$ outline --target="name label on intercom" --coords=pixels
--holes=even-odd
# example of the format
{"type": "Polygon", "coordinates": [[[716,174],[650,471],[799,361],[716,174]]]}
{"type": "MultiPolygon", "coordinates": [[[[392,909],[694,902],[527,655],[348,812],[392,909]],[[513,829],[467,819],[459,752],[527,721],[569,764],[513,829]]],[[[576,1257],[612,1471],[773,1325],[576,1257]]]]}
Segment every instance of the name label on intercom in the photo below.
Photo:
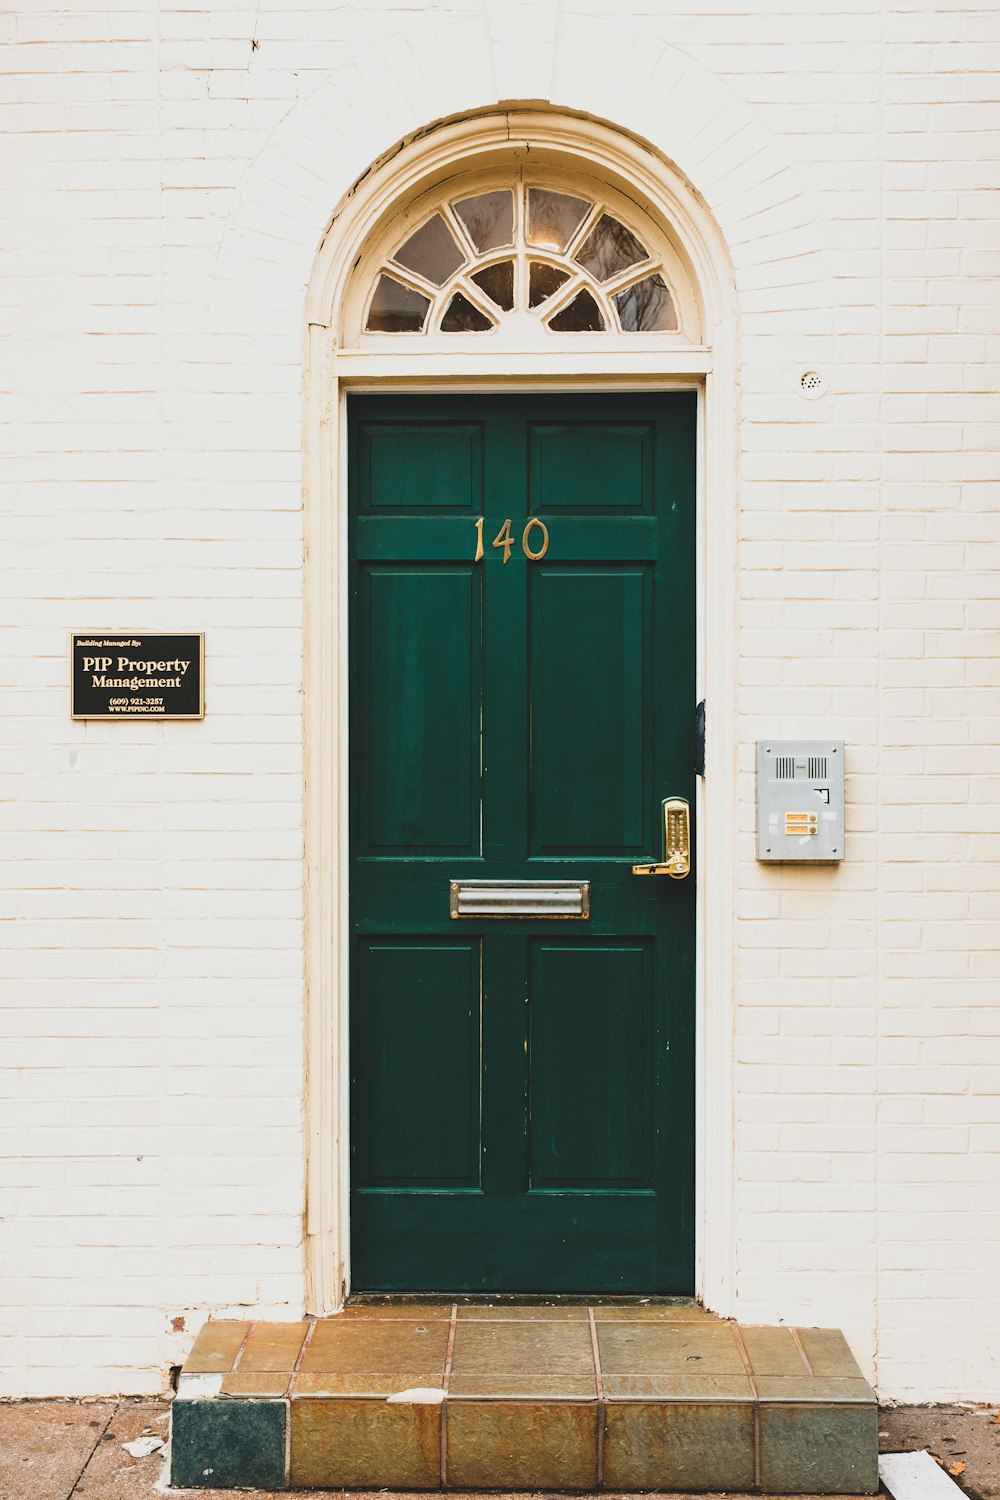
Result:
{"type": "Polygon", "coordinates": [[[765,740],[758,742],[757,789],[757,860],[768,863],[831,864],[844,859],[844,741],[787,741],[765,740]]]}

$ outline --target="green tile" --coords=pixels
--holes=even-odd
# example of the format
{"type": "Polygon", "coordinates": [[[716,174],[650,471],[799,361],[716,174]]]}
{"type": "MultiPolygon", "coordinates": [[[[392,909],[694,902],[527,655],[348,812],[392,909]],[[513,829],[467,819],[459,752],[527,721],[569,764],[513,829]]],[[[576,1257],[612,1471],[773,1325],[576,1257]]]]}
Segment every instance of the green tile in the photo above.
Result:
{"type": "Polygon", "coordinates": [[[754,1417],[752,1403],[718,1402],[702,1405],[629,1402],[611,1402],[605,1410],[604,1486],[616,1490],[661,1490],[748,1491],[754,1488],[754,1417]]]}
{"type": "Polygon", "coordinates": [[[603,1387],[605,1396],[608,1401],[733,1401],[752,1402],[754,1389],[748,1376],[722,1375],[691,1376],[681,1372],[669,1372],[653,1375],[603,1375],[603,1387]]]}
{"type": "Polygon", "coordinates": [[[247,1321],[223,1321],[209,1321],[203,1326],[183,1367],[185,1373],[225,1373],[231,1370],[235,1358],[251,1326],[247,1321]]]}
{"type": "Polygon", "coordinates": [[[561,1374],[590,1376],[594,1370],[592,1337],[589,1323],[503,1320],[460,1323],[456,1330],[452,1370],[454,1376],[501,1374],[524,1371],[556,1375],[561,1374]]]}
{"type": "Polygon", "coordinates": [[[864,1378],[841,1331],[834,1329],[814,1329],[802,1328],[796,1330],[814,1374],[819,1377],[842,1378],[864,1378]]]}
{"type": "Polygon", "coordinates": [[[762,1492],[773,1494],[872,1494],[878,1489],[877,1407],[873,1404],[831,1404],[765,1401],[760,1404],[760,1475],[762,1492]]]}
{"type": "Polygon", "coordinates": [[[786,1327],[745,1327],[741,1325],[739,1331],[755,1376],[782,1377],[808,1376],[807,1368],[791,1330],[786,1327]]]}
{"type": "Polygon", "coordinates": [[[305,1399],[291,1401],[290,1484],[296,1488],[436,1489],[440,1482],[440,1404],[399,1404],[376,1399],[305,1399]]]}
{"type": "Polygon", "coordinates": [[[279,1400],[174,1400],[171,1409],[171,1485],[180,1488],[258,1488],[271,1490],[285,1487],[285,1439],[287,1404],[279,1400]]]}
{"type": "Polygon", "coordinates": [[[863,1378],[843,1379],[820,1378],[806,1375],[804,1371],[802,1375],[790,1378],[774,1377],[758,1377],[756,1383],[760,1401],[848,1403],[874,1403],[875,1397],[871,1388],[863,1378]]]}
{"type": "Polygon", "coordinates": [[[449,1400],[447,1410],[447,1484],[456,1489],[594,1489],[597,1484],[597,1403],[449,1400]]]}
{"type": "Polygon", "coordinates": [[[621,1322],[597,1326],[602,1369],[605,1373],[625,1375],[680,1372],[692,1375],[717,1374],[743,1375],[745,1368],[729,1325],[695,1324],[647,1324],[621,1322]]]}
{"type": "Polygon", "coordinates": [[[303,1357],[300,1368],[305,1372],[370,1373],[392,1373],[419,1370],[439,1370],[435,1384],[441,1384],[449,1337],[450,1321],[417,1322],[406,1320],[340,1322],[331,1319],[318,1324],[303,1357]]]}

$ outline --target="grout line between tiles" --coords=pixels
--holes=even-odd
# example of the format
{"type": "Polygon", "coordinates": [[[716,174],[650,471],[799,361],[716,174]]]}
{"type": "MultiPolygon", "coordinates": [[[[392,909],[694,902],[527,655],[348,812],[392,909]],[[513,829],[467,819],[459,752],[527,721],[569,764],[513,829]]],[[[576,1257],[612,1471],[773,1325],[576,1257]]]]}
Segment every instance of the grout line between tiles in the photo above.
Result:
{"type": "Polygon", "coordinates": [[[442,1489],[447,1486],[447,1416],[448,1400],[457,1326],[457,1304],[452,1304],[447,1348],[443,1378],[443,1398],[441,1404],[440,1427],[440,1472],[442,1489]]]}
{"type": "Polygon", "coordinates": [[[249,1323],[246,1333],[235,1355],[229,1371],[230,1374],[235,1373],[238,1368],[246,1349],[251,1335],[257,1324],[256,1320],[249,1323]]]}
{"type": "Polygon", "coordinates": [[[597,1397],[597,1430],[596,1439],[597,1485],[599,1489],[603,1488],[604,1474],[605,1421],[606,1411],[602,1371],[595,1314],[593,1306],[588,1306],[588,1312],[595,1372],[597,1397]]]}
{"type": "Polygon", "coordinates": [[[790,1333],[801,1358],[808,1375],[815,1378],[815,1372],[809,1360],[796,1328],[789,1328],[790,1333]]]}
{"type": "Polygon", "coordinates": [[[759,1395],[751,1363],[738,1324],[734,1321],[730,1326],[751,1388],[753,1404],[754,1483],[758,1492],[761,1485],[761,1440],[759,1395]]]}
{"type": "Polygon", "coordinates": [[[318,1324],[314,1317],[310,1322],[292,1367],[286,1389],[287,1395],[291,1397],[294,1391],[304,1358],[306,1352],[311,1342],[318,1324]]]}

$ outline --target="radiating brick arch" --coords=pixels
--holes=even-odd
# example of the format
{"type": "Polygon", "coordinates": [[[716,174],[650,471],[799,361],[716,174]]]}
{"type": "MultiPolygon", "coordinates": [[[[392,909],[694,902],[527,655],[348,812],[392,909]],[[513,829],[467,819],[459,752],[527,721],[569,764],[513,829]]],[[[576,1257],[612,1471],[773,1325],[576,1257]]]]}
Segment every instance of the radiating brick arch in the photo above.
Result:
{"type": "Polygon", "coordinates": [[[691,187],[713,216],[730,259],[742,310],[773,307],[781,287],[795,288],[795,306],[810,317],[811,332],[825,333],[826,274],[813,209],[794,168],[761,119],[729,85],[677,48],[625,24],[577,15],[561,46],[553,0],[532,8],[532,33],[540,43],[529,54],[516,41],[524,7],[490,2],[488,24],[480,17],[416,18],[389,43],[354,54],[292,109],[274,131],[250,171],[222,243],[215,288],[217,308],[244,306],[248,283],[264,294],[271,309],[299,310],[331,212],[374,165],[436,122],[512,101],[544,101],[550,108],[602,119],[648,142],[691,187]]]}

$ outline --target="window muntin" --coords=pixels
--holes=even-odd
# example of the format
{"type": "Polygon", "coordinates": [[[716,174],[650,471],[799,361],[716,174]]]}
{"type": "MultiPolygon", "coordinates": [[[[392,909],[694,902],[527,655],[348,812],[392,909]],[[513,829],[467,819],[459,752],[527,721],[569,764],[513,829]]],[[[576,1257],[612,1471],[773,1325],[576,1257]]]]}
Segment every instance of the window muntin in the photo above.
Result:
{"type": "Polygon", "coordinates": [[[364,321],[366,334],[488,335],[501,329],[506,319],[528,318],[554,334],[583,333],[665,334],[681,331],[663,254],[649,247],[652,237],[637,224],[626,224],[618,206],[552,186],[519,182],[509,187],[488,187],[479,192],[457,191],[429,206],[414,227],[413,220],[377,270],[364,321]]]}

